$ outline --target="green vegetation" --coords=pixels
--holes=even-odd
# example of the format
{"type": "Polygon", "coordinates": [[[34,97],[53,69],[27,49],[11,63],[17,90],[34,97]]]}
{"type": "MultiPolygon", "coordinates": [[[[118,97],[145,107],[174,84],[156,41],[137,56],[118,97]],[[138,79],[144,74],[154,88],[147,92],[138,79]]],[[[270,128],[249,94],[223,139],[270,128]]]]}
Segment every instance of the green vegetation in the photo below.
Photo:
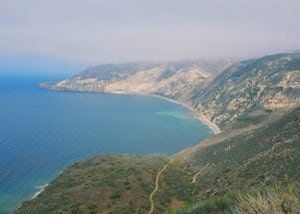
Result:
{"type": "Polygon", "coordinates": [[[300,201],[298,197],[294,193],[284,192],[276,192],[271,190],[264,193],[260,192],[255,195],[249,194],[245,196],[241,196],[238,203],[235,207],[230,213],[236,214],[245,213],[253,214],[260,213],[271,213],[294,214],[300,211],[300,201]]]}
{"type": "Polygon", "coordinates": [[[268,113],[272,113],[274,111],[271,109],[265,109],[265,112],[268,113]]]}
{"type": "Polygon", "coordinates": [[[222,196],[213,197],[209,199],[205,200],[195,203],[189,205],[185,205],[180,208],[173,211],[165,212],[168,214],[191,214],[206,213],[204,214],[224,213],[228,211],[233,208],[233,207],[237,202],[238,198],[237,194],[230,192],[229,192],[222,196]]]}
{"type": "Polygon", "coordinates": [[[265,213],[288,214],[294,214],[299,213],[300,209],[300,205],[299,190],[295,188],[295,184],[289,181],[288,177],[286,175],[283,182],[278,182],[275,180],[273,188],[265,187],[259,190],[248,193],[240,193],[228,192],[221,196],[217,196],[191,204],[186,204],[178,209],[171,211],[165,213],[167,214],[196,214],[200,213],[211,214],[217,213],[236,214],[244,213],[251,214],[265,213]]]}
{"type": "Polygon", "coordinates": [[[295,192],[295,185],[289,181],[287,175],[283,183],[275,182],[274,188],[270,189],[270,188],[258,192],[254,194],[247,194],[239,197],[238,203],[234,207],[234,208],[230,210],[230,213],[234,214],[247,213],[251,214],[262,213],[267,213],[290,214],[295,214],[300,212],[300,203],[299,192],[295,192]]]}
{"type": "MultiPolygon", "coordinates": [[[[150,205],[148,198],[155,186],[155,180],[157,173],[169,160],[166,156],[158,155],[141,156],[133,155],[101,155],[75,164],[69,168],[49,185],[49,187],[35,199],[23,203],[21,208],[16,211],[16,213],[75,213],[102,213],[104,209],[105,212],[118,213],[133,213],[130,211],[138,209],[140,213],[145,213],[149,211],[150,205]]],[[[160,181],[160,187],[154,199],[155,203],[155,209],[159,211],[165,210],[171,203],[173,198],[183,198],[188,199],[189,191],[192,188],[186,188],[182,181],[187,182],[188,176],[184,170],[185,166],[178,162],[176,165],[170,165],[164,173],[160,181]]]]}
{"type": "Polygon", "coordinates": [[[88,204],[87,207],[89,210],[93,210],[96,209],[97,206],[94,204],[88,204]]]}
{"type": "Polygon", "coordinates": [[[115,192],[117,193],[114,193],[108,198],[113,199],[117,199],[121,198],[121,196],[119,192],[115,192]]]}

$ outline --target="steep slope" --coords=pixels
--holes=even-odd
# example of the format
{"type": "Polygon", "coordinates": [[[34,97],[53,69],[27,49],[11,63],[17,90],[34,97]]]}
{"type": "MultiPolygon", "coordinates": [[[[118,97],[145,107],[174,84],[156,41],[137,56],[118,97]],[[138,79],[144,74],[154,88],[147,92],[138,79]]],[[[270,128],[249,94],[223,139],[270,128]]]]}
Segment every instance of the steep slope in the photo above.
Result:
{"type": "Polygon", "coordinates": [[[199,84],[205,79],[211,75],[211,74],[202,70],[199,66],[195,65],[183,68],[178,69],[173,65],[161,65],[161,66],[150,69],[149,70],[141,71],[131,76],[127,79],[122,81],[115,82],[107,86],[105,90],[106,92],[121,93],[126,93],[153,94],[160,95],[168,97],[176,97],[176,94],[183,90],[185,88],[189,88],[194,85],[199,84]]]}
{"type": "Polygon", "coordinates": [[[300,175],[300,134],[300,106],[286,111],[282,111],[275,117],[266,121],[262,124],[246,128],[242,130],[228,132],[206,140],[194,147],[178,153],[175,157],[190,163],[193,169],[197,169],[194,179],[194,184],[200,198],[204,198],[218,194],[221,194],[229,190],[231,191],[256,189],[265,185],[269,185],[273,183],[275,178],[283,179],[285,174],[289,176],[291,180],[297,182],[300,175]]]}
{"type": "Polygon", "coordinates": [[[211,60],[204,60],[159,64],[143,63],[109,64],[90,68],[69,79],[64,80],[52,83],[44,83],[40,86],[56,90],[67,90],[76,91],[99,92],[144,94],[152,94],[175,98],[178,97],[183,89],[191,88],[196,85],[200,84],[207,78],[227,64],[232,60],[218,59],[211,60]]]}
{"type": "Polygon", "coordinates": [[[243,119],[245,123],[244,126],[249,126],[248,118],[257,117],[257,122],[261,122],[267,116],[266,112],[271,112],[277,109],[288,108],[294,106],[300,102],[300,53],[290,53],[288,54],[281,54],[268,56],[254,60],[250,60],[237,63],[231,66],[218,75],[203,88],[198,87],[188,93],[193,95],[186,101],[191,103],[212,121],[224,128],[240,127],[243,119]],[[232,122],[240,121],[236,126],[232,122]]]}
{"type": "Polygon", "coordinates": [[[61,81],[44,83],[41,84],[41,87],[45,87],[54,90],[64,90],[102,92],[105,91],[105,87],[109,84],[113,82],[123,80],[136,73],[141,70],[146,70],[151,68],[155,66],[154,64],[142,63],[126,63],[122,64],[109,64],[101,65],[89,68],[81,72],[73,77],[61,81]]]}

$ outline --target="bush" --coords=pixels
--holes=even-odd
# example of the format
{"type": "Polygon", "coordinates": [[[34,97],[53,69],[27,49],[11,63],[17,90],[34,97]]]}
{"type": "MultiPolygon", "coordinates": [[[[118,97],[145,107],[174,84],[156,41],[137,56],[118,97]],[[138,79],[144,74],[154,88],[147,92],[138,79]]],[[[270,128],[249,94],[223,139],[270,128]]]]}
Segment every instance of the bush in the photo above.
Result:
{"type": "Polygon", "coordinates": [[[110,197],[110,199],[117,199],[121,198],[121,196],[119,192],[115,192],[117,193],[113,193],[110,197]]]}
{"type": "Polygon", "coordinates": [[[281,193],[283,192],[277,193],[273,191],[269,191],[265,193],[260,192],[253,196],[248,194],[248,195],[239,198],[239,202],[230,213],[236,214],[243,213],[250,213],[248,214],[260,213],[293,214],[300,213],[300,205],[299,200],[294,193],[287,193],[289,192],[281,193]]]}
{"type": "Polygon", "coordinates": [[[271,109],[265,109],[265,112],[268,113],[272,113],[274,111],[271,109]]]}
{"type": "Polygon", "coordinates": [[[275,182],[274,188],[266,191],[260,191],[254,195],[248,194],[244,196],[240,196],[238,204],[234,207],[230,213],[236,214],[243,213],[255,214],[256,213],[265,213],[288,214],[300,214],[300,203],[299,199],[294,191],[294,184],[290,183],[286,175],[283,186],[281,182],[275,182]]]}
{"type": "Polygon", "coordinates": [[[236,194],[231,192],[227,192],[225,195],[221,196],[217,196],[213,198],[198,202],[194,204],[189,205],[185,205],[182,207],[170,213],[175,214],[196,214],[201,213],[210,214],[219,213],[223,213],[227,210],[230,210],[236,202],[237,198],[236,194]]]}
{"type": "Polygon", "coordinates": [[[94,204],[88,204],[87,207],[89,210],[94,210],[96,207],[96,205],[94,204]]]}

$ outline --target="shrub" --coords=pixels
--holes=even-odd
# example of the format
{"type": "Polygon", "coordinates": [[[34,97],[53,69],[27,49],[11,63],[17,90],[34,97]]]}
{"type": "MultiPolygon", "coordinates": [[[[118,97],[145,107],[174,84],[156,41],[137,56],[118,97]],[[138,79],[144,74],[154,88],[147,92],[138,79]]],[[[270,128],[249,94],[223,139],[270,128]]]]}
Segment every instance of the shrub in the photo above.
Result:
{"type": "Polygon", "coordinates": [[[110,197],[110,199],[119,199],[121,196],[119,192],[115,192],[117,193],[113,193],[110,197]]]}
{"type": "Polygon", "coordinates": [[[268,113],[272,113],[274,111],[271,109],[265,109],[265,112],[268,113]]]}
{"type": "Polygon", "coordinates": [[[96,205],[94,204],[88,204],[87,207],[89,210],[94,210],[96,207],[96,205]]]}
{"type": "Polygon", "coordinates": [[[176,214],[196,214],[201,213],[210,214],[219,213],[223,213],[227,210],[230,210],[236,202],[237,198],[236,194],[231,192],[227,192],[225,195],[221,196],[217,196],[213,198],[198,202],[194,204],[189,205],[185,204],[181,208],[169,213],[176,214]]]}
{"type": "Polygon", "coordinates": [[[287,175],[284,181],[285,186],[280,182],[275,181],[274,188],[266,191],[260,191],[254,195],[248,194],[239,197],[238,204],[234,207],[230,213],[236,214],[243,213],[247,213],[251,214],[258,213],[264,213],[287,214],[300,214],[300,203],[299,199],[294,191],[294,185],[289,181],[287,175]]]}
{"type": "Polygon", "coordinates": [[[243,213],[250,213],[248,214],[260,213],[293,214],[299,213],[300,209],[300,205],[299,200],[294,193],[289,193],[287,192],[283,193],[281,192],[277,193],[273,191],[269,191],[265,193],[260,192],[253,196],[248,194],[248,195],[239,198],[239,202],[230,213],[236,214],[243,213]]]}
{"type": "Polygon", "coordinates": [[[149,184],[145,182],[141,182],[140,185],[143,189],[149,188],[151,186],[149,184]]]}

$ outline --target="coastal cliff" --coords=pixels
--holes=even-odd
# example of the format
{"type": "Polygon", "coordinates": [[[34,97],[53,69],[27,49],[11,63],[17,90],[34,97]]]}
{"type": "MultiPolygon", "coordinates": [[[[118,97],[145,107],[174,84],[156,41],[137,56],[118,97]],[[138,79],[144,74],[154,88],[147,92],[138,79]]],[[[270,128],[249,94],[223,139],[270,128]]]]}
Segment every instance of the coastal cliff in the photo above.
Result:
{"type": "Polygon", "coordinates": [[[222,133],[211,137],[195,146],[168,157],[160,155],[143,156],[127,155],[100,155],[73,165],[67,169],[35,198],[24,203],[17,209],[16,213],[145,213],[150,210],[150,201],[148,197],[155,186],[155,180],[159,171],[165,166],[165,169],[159,180],[160,188],[154,199],[154,214],[168,211],[176,213],[224,213],[239,205],[238,196],[263,189],[272,189],[273,185],[278,185],[277,180],[291,182],[297,191],[300,167],[300,54],[296,52],[273,55],[234,63],[220,63],[211,70],[199,64],[145,64],[102,66],[89,69],[69,79],[41,85],[53,90],[65,90],[122,93],[132,93],[163,96],[183,103],[193,109],[196,113],[220,126],[222,133]]]}
{"type": "Polygon", "coordinates": [[[174,98],[178,97],[182,93],[183,89],[191,88],[202,83],[206,79],[213,75],[231,62],[233,60],[217,59],[212,59],[210,60],[205,60],[170,63],[136,63],[110,64],[102,65],[89,68],[68,79],[50,83],[44,83],[40,86],[54,90],[80,91],[91,92],[126,93],[127,94],[137,94],[160,95],[165,97],[174,98]]]}

